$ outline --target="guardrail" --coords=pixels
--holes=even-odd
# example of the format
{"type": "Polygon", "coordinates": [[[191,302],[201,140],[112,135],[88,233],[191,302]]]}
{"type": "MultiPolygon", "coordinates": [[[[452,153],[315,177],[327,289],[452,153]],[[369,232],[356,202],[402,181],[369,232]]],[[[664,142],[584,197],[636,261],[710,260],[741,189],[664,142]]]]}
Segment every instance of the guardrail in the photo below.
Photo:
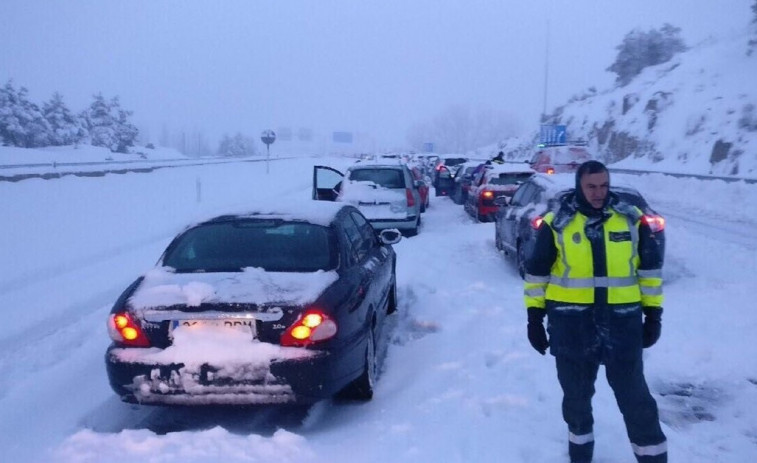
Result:
{"type": "Polygon", "coordinates": [[[680,178],[694,178],[704,180],[721,180],[727,182],[736,182],[741,181],[752,184],[757,183],[757,178],[753,178],[730,176],[720,176],[696,174],[676,173],[658,171],[654,171],[631,169],[621,169],[608,166],[608,169],[612,172],[636,175],[649,174],[658,174],[680,178]]]}
{"type": "Polygon", "coordinates": [[[56,162],[25,164],[1,165],[0,169],[23,169],[50,168],[55,169],[64,168],[75,168],[72,170],[21,173],[17,174],[0,175],[0,181],[15,182],[34,178],[45,179],[56,179],[66,176],[89,177],[99,177],[109,174],[146,173],[163,168],[169,168],[241,162],[257,162],[286,159],[282,158],[269,159],[265,158],[247,158],[233,159],[226,158],[218,159],[200,158],[196,159],[176,159],[105,161],[81,162],[56,162]],[[89,170],[75,170],[76,167],[109,166],[101,169],[89,170]],[[140,164],[139,167],[122,166],[131,164],[140,164]]]}

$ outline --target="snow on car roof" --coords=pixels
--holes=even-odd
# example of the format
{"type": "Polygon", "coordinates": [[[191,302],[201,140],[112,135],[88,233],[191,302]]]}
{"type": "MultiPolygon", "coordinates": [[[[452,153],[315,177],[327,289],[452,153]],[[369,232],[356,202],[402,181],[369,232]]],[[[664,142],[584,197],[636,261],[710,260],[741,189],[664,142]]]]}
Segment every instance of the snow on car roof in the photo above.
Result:
{"type": "Polygon", "coordinates": [[[521,163],[505,163],[501,164],[495,163],[490,164],[487,168],[490,172],[497,173],[535,173],[536,171],[532,169],[528,163],[523,162],[521,163]]]}
{"type": "Polygon", "coordinates": [[[232,209],[219,211],[214,211],[213,215],[200,217],[193,225],[224,216],[254,217],[265,218],[280,218],[285,220],[304,221],[318,225],[327,226],[332,222],[339,211],[348,205],[341,203],[326,201],[305,200],[294,202],[285,202],[273,204],[252,204],[248,207],[238,206],[232,209]]]}
{"type": "MultiPolygon", "coordinates": [[[[552,174],[538,173],[533,176],[534,181],[545,189],[549,196],[553,196],[554,194],[567,189],[575,188],[575,173],[560,173],[552,174]]],[[[614,181],[611,173],[610,178],[610,182],[611,188],[622,188],[636,193],[638,190],[629,184],[614,181]]]]}

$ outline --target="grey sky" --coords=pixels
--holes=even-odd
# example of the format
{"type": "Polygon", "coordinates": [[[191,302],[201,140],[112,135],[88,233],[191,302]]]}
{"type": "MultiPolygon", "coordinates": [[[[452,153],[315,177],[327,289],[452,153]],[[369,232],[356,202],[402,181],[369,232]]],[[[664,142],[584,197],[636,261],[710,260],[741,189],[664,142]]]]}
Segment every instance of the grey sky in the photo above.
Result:
{"type": "Polygon", "coordinates": [[[123,107],[134,111],[134,121],[156,138],[164,123],[171,129],[201,130],[211,139],[237,131],[256,136],[263,128],[310,127],[317,131],[347,130],[372,134],[383,148],[403,143],[406,130],[412,123],[427,121],[452,104],[506,111],[526,130],[534,130],[542,109],[547,23],[551,28],[548,109],[592,85],[602,88],[611,85],[614,76],[604,71],[614,60],[617,46],[630,29],[658,27],[667,22],[682,28],[682,35],[689,46],[733,28],[741,32],[749,24],[751,0],[524,0],[519,2],[499,0],[278,0],[274,1],[128,0],[3,0],[0,28],[0,84],[12,78],[17,86],[28,87],[32,101],[41,102],[58,90],[72,109],[83,109],[98,91],[108,97],[119,96],[123,107]]]}

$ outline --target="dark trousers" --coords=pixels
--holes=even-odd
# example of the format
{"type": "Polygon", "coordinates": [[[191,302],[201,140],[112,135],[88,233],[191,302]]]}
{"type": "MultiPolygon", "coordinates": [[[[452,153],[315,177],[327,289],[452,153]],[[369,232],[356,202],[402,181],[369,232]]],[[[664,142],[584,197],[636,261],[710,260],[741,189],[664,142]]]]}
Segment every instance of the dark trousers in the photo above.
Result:
{"type": "MultiPolygon", "coordinates": [[[[645,463],[660,463],[667,462],[667,453],[666,438],[660,427],[657,405],[648,388],[644,377],[642,360],[639,355],[637,358],[627,359],[610,358],[605,360],[605,369],[608,382],[614,392],[617,403],[625,422],[627,433],[638,461],[645,463]]],[[[556,356],[557,375],[564,394],[562,405],[563,416],[568,426],[570,434],[570,443],[569,448],[572,461],[583,462],[591,461],[594,443],[593,436],[593,421],[591,399],[595,392],[594,386],[600,362],[593,359],[578,359],[566,356],[556,356]]]]}

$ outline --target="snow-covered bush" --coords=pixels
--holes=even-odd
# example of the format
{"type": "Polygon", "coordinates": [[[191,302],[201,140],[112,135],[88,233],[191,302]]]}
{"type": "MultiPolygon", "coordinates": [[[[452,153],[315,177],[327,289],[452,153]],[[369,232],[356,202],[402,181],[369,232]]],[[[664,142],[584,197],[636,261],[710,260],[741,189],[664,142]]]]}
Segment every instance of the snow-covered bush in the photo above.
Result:
{"type": "Polygon", "coordinates": [[[226,135],[221,140],[218,151],[218,156],[237,157],[251,156],[256,154],[256,151],[254,139],[244,136],[240,133],[238,133],[233,137],[226,135]]]}
{"type": "Polygon", "coordinates": [[[666,23],[659,30],[653,29],[646,32],[636,29],[626,34],[621,44],[616,47],[618,54],[613,64],[607,70],[616,74],[616,83],[621,86],[625,86],[645,68],[667,62],[676,54],[686,50],[683,40],[679,37],[680,29],[666,23]]]}

